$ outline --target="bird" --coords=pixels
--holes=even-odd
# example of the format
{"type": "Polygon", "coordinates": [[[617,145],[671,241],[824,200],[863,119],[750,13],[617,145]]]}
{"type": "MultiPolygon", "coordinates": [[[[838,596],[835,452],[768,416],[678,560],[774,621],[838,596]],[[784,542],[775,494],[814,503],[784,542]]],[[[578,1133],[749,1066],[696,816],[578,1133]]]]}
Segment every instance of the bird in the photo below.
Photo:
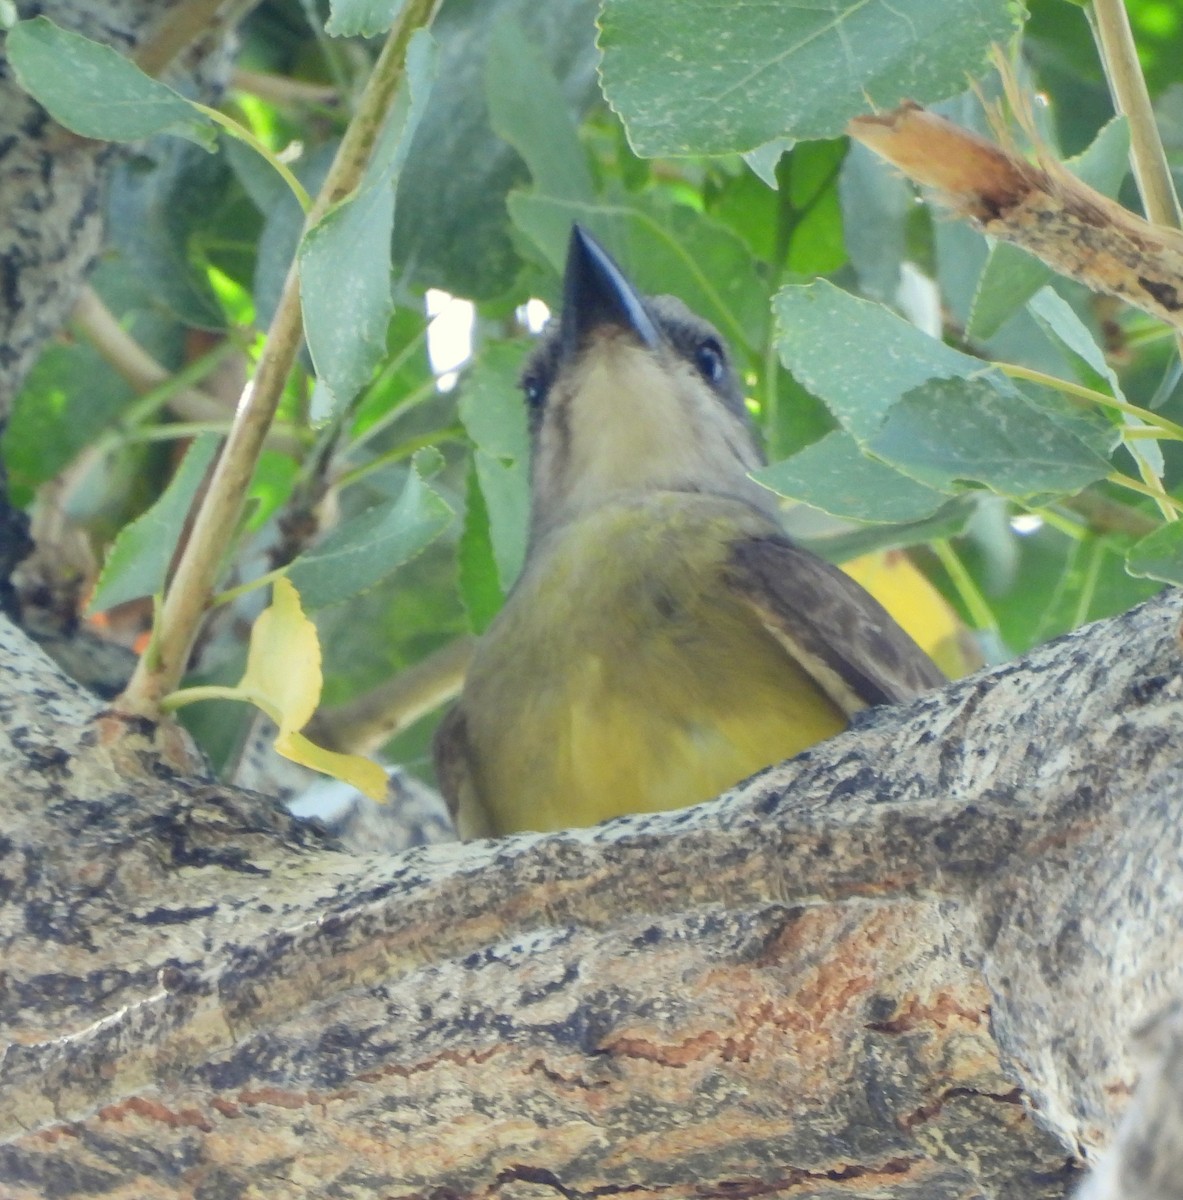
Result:
{"type": "Polygon", "coordinates": [[[433,746],[437,780],[464,838],[585,826],[620,814],[673,809],[714,798],[745,778],[847,728],[852,714],[871,706],[903,702],[946,682],[941,672],[877,601],[841,571],[785,535],[776,496],[750,475],[763,464],[731,353],[719,331],[673,296],[642,296],[597,239],[577,224],[570,234],[560,315],[551,320],[521,373],[531,437],[530,520],[524,565],[501,610],[478,641],[457,701],[438,726],[433,746]]]}

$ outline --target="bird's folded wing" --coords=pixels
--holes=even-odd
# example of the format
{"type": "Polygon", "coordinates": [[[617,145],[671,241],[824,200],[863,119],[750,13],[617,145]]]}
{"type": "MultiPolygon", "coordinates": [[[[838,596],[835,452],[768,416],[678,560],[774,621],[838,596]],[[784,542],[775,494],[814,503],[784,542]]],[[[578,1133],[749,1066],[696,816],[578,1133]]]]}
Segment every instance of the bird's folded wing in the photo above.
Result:
{"type": "Polygon", "coordinates": [[[767,629],[843,711],[849,714],[873,705],[902,702],[946,682],[940,670],[876,600],[837,568],[782,536],[744,537],[734,544],[726,572],[729,585],[757,614],[767,629]]]}

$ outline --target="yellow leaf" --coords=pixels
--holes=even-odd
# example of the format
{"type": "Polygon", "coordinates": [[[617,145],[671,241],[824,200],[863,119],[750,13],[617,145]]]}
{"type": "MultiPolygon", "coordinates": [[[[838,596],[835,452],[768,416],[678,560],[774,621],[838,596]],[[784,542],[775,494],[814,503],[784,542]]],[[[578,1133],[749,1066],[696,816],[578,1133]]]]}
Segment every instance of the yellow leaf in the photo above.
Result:
{"type": "Polygon", "coordinates": [[[356,788],[377,802],[385,801],[387,794],[387,774],[377,763],[360,756],[335,752],[318,746],[298,732],[289,731],[280,733],[273,746],[277,752],[292,761],[336,778],[356,788]]]}
{"type": "Polygon", "coordinates": [[[301,729],[310,719],[318,704],[322,685],[321,654],[315,626],[303,613],[296,588],[286,578],[280,577],[274,582],[272,604],[256,620],[251,632],[246,670],[238,686],[252,702],[265,711],[279,726],[281,735],[301,729]]]}
{"type": "Polygon", "coordinates": [[[959,678],[982,666],[982,658],[972,636],[955,611],[902,550],[889,550],[867,554],[841,565],[843,570],[874,596],[925,651],[951,680],[959,678]]]}

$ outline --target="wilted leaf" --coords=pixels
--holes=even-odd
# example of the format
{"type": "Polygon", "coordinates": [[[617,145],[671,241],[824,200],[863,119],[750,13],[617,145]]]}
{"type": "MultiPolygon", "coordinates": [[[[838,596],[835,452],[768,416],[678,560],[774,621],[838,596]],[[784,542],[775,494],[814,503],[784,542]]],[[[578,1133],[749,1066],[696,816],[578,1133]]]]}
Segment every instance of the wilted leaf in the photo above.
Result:
{"type": "Polygon", "coordinates": [[[298,764],[340,780],[360,791],[371,799],[381,802],[387,799],[387,774],[378,763],[362,756],[331,751],[315,744],[299,732],[289,731],[278,736],[273,744],[276,752],[298,764]]]}
{"type": "Polygon", "coordinates": [[[288,579],[280,577],[273,585],[272,604],[259,615],[251,629],[246,670],[235,687],[211,686],[183,689],[166,698],[166,708],[176,708],[196,700],[217,698],[249,702],[262,711],[279,727],[273,748],[292,761],[338,778],[380,801],[386,798],[386,772],[376,763],[356,755],[338,753],[321,748],[298,732],[309,721],[319,702],[322,687],[321,652],[315,627],[302,610],[298,593],[288,579]]]}
{"type": "Polygon", "coordinates": [[[316,709],[322,686],[321,653],[315,627],[302,611],[297,590],[288,579],[280,577],[273,586],[272,604],[257,617],[251,631],[246,669],[237,687],[278,725],[281,734],[302,728],[316,709]]]}

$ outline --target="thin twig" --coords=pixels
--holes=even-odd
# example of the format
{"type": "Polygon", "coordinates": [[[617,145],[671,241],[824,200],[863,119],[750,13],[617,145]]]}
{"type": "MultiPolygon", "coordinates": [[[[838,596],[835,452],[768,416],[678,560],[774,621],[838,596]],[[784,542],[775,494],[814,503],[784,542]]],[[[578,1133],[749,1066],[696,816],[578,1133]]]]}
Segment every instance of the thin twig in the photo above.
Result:
{"type": "MultiPolygon", "coordinates": [[[[1130,154],[1134,175],[1148,219],[1156,224],[1176,229],[1183,227],[1183,215],[1143,74],[1123,0],[1095,0],[1087,11],[1116,110],[1127,118],[1131,137],[1130,154]]],[[[1183,357],[1183,332],[1176,331],[1175,340],[1178,353],[1183,357]]]]}
{"type": "Polygon", "coordinates": [[[1126,117],[1130,126],[1132,167],[1148,218],[1154,223],[1178,229],[1183,226],[1183,214],[1173,183],[1165,151],[1159,133],[1147,87],[1139,63],[1131,29],[1123,0],[1094,0],[1091,9],[1094,30],[1116,110],[1126,117]]]}
{"type": "Polygon", "coordinates": [[[471,637],[460,637],[437,650],[424,659],[360,696],[338,707],[317,712],[304,732],[319,744],[340,752],[363,754],[374,753],[398,732],[458,694],[473,651],[474,642],[471,637]]]}
{"type": "Polygon", "coordinates": [[[133,61],[148,75],[157,77],[178,53],[208,29],[226,0],[188,0],[172,10],[157,28],[144,41],[133,56],[133,61]]]}
{"type": "Polygon", "coordinates": [[[231,76],[230,84],[232,88],[255,96],[273,105],[287,105],[304,104],[330,106],[341,102],[341,94],[335,86],[294,79],[278,74],[235,68],[231,76]]]}
{"type": "MultiPolygon", "coordinates": [[[[254,380],[248,385],[162,605],[152,639],[119,703],[125,710],[156,716],[161,699],[178,686],[218,577],[228,538],[238,523],[249,483],[302,339],[298,263],[292,260],[254,380]]],[[[410,0],[389,34],[324,183],[307,217],[308,228],[358,186],[387,112],[403,78],[406,49],[413,32],[429,21],[439,0],[410,0]]]]}

